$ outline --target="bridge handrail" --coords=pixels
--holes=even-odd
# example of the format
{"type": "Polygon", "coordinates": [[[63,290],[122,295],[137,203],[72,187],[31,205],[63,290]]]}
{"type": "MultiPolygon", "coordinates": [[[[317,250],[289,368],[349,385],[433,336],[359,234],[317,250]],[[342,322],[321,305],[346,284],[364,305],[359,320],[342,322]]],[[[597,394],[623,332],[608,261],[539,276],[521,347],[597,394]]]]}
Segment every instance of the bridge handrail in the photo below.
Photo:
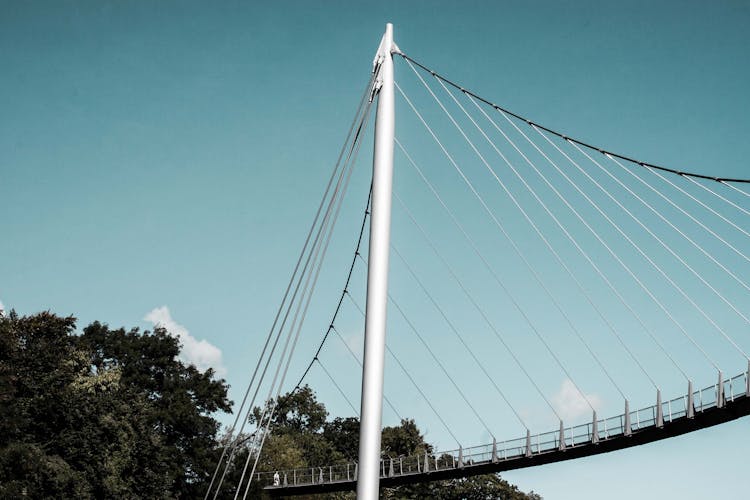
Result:
{"type": "MultiPolygon", "coordinates": [[[[465,467],[477,463],[497,462],[559,450],[562,446],[559,429],[498,442],[450,450],[416,455],[385,457],[381,460],[381,478],[465,467]]],[[[279,487],[305,485],[356,480],[357,472],[356,461],[317,467],[309,467],[256,473],[254,479],[268,486],[275,485],[274,477],[278,472],[279,487]]],[[[589,444],[594,440],[593,421],[563,428],[563,439],[565,448],[589,444]]],[[[597,440],[604,440],[623,435],[626,431],[625,413],[597,420],[597,440]]],[[[686,394],[661,403],[661,416],[663,424],[687,416],[689,395],[686,394]]],[[[658,418],[657,404],[629,412],[631,432],[656,426],[658,418]]],[[[719,392],[717,383],[692,392],[694,413],[699,413],[717,406],[719,392]]],[[[735,397],[747,395],[748,381],[748,371],[722,381],[724,401],[734,401],[735,397]]]]}

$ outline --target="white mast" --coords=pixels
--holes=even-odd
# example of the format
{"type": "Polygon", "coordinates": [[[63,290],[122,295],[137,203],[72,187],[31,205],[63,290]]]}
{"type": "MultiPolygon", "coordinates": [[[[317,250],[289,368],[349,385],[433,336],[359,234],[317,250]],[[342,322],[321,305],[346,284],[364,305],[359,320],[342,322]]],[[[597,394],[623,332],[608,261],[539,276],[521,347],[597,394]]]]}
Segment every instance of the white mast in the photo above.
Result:
{"type": "Polygon", "coordinates": [[[374,61],[376,76],[375,90],[379,90],[376,120],[373,166],[373,176],[366,313],[364,360],[363,369],[357,495],[357,500],[377,500],[379,492],[380,459],[386,319],[390,237],[395,119],[394,105],[393,52],[399,50],[393,42],[393,26],[388,23],[374,61]]]}

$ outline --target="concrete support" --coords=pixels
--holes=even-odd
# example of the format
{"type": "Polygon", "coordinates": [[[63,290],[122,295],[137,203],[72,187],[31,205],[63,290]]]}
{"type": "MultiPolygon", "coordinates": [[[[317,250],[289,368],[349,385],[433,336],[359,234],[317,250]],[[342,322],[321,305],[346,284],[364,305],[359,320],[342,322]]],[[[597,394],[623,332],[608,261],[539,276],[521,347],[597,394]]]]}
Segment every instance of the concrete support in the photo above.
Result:
{"type": "Polygon", "coordinates": [[[592,424],[592,429],[591,442],[594,444],[599,444],[598,425],[597,416],[596,411],[593,411],[592,424]]]}
{"type": "Polygon", "coordinates": [[[531,439],[530,430],[527,429],[526,438],[526,448],[525,455],[526,457],[530,457],[534,454],[532,454],[531,443],[531,439]]]}
{"type": "Polygon", "coordinates": [[[655,416],[655,426],[658,428],[662,428],[664,425],[663,414],[661,394],[660,389],[657,389],[656,415],[655,416]]]}
{"type": "Polygon", "coordinates": [[[559,435],[559,440],[558,449],[561,451],[565,451],[566,447],[564,431],[564,425],[562,420],[560,420],[559,435]]]}
{"type": "Polygon", "coordinates": [[[624,424],[623,434],[626,436],[631,436],[632,434],[631,421],[629,408],[629,404],[628,400],[625,400],[624,424]]]}
{"type": "Polygon", "coordinates": [[[692,381],[688,381],[688,389],[687,402],[686,415],[688,419],[693,419],[695,416],[695,411],[694,396],[693,385],[692,381]]]}

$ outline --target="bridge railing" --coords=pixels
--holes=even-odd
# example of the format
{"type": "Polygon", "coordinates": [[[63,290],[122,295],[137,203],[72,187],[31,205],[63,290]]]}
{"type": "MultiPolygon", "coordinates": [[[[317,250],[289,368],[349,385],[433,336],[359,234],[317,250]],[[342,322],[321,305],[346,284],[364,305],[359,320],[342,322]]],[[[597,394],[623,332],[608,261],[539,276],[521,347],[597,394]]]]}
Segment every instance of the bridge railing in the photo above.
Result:
{"type": "Polygon", "coordinates": [[[670,422],[675,419],[687,416],[688,404],[688,395],[670,400],[662,403],[662,414],[663,412],[665,422],[670,422]]]}
{"type": "MultiPolygon", "coordinates": [[[[562,448],[558,430],[492,443],[440,452],[396,457],[384,457],[381,461],[381,478],[467,467],[478,464],[511,460],[526,456],[556,451],[562,448]]],[[[254,479],[265,485],[288,486],[353,481],[357,478],[357,464],[352,462],[321,467],[291,469],[278,472],[278,478],[273,471],[257,473],[254,479]]],[[[594,422],[564,428],[562,438],[566,448],[590,444],[594,439],[594,422]]],[[[627,429],[625,414],[597,420],[596,431],[598,440],[605,440],[624,435],[627,429]]],[[[630,428],[632,432],[657,426],[659,418],[657,404],[629,412],[630,428]]],[[[666,423],[688,416],[689,398],[687,394],[661,403],[662,422],[666,423]]],[[[717,406],[719,387],[718,383],[693,392],[693,409],[696,414],[717,406]]],[[[747,395],[748,371],[722,381],[724,401],[733,401],[738,397],[747,395]]]]}
{"type": "Polygon", "coordinates": [[[727,401],[734,401],[735,397],[746,394],[747,388],[747,377],[748,375],[746,371],[745,373],[733,377],[725,382],[725,393],[727,401]]]}

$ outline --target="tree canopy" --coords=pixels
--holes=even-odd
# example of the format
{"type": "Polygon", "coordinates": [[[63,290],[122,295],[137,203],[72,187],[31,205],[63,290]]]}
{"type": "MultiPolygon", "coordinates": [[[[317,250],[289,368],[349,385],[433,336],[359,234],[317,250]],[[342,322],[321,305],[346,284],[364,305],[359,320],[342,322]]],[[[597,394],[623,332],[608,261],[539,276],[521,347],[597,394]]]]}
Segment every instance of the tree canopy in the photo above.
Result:
{"type": "Polygon", "coordinates": [[[13,313],[7,318],[0,318],[0,410],[0,498],[11,498],[26,495],[33,498],[193,498],[201,496],[216,459],[216,436],[220,426],[211,413],[231,410],[225,381],[215,379],[212,370],[202,372],[178,359],[179,341],[158,327],[154,332],[117,329],[95,322],[76,335],[74,318],[45,313],[19,318],[13,313]]]}
{"type": "MultiPolygon", "coordinates": [[[[45,312],[20,318],[12,311],[9,317],[0,317],[0,498],[203,498],[224,446],[231,436],[221,435],[217,412],[231,413],[231,403],[227,398],[228,385],[211,370],[201,371],[179,359],[180,341],[159,327],[151,331],[113,329],[97,321],[76,332],[76,319],[45,312]]],[[[310,387],[306,386],[277,398],[277,409],[257,469],[267,471],[348,462],[356,459],[360,425],[357,418],[331,417],[310,387]]],[[[491,499],[539,499],[538,495],[522,493],[495,474],[384,490],[384,498],[491,499]]],[[[413,419],[383,430],[382,447],[385,455],[400,456],[433,452],[413,419]]],[[[245,461],[254,454],[246,439],[230,464],[219,498],[232,498],[245,461]]],[[[265,496],[257,482],[252,483],[252,499],[265,496]]],[[[324,498],[354,498],[353,492],[320,496],[324,498]]],[[[257,425],[262,410],[255,408],[248,420],[257,425]]]]}

